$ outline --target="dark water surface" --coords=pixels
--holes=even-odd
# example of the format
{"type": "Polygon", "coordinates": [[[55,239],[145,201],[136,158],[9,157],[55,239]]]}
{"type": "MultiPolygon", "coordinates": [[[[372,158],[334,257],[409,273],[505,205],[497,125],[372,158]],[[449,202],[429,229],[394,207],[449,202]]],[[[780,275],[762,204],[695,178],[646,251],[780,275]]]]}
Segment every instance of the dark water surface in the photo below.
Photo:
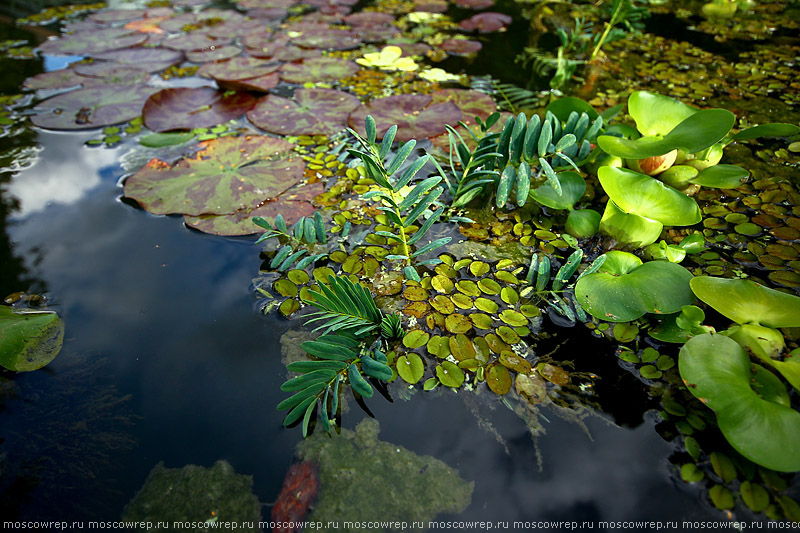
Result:
{"type": "MultiPolygon", "coordinates": [[[[0,139],[0,153],[17,144],[42,146],[38,161],[26,170],[2,175],[3,202],[19,202],[6,214],[5,229],[10,255],[3,255],[1,286],[46,294],[66,322],[64,351],[44,370],[16,375],[4,374],[0,394],[0,513],[3,519],[116,520],[158,461],[170,468],[228,460],[237,472],[253,476],[255,492],[263,503],[275,500],[301,434],[298,428],[284,429],[276,405],[285,395],[278,388],[285,378],[279,342],[290,323],[258,313],[249,284],[261,265],[254,239],[227,239],[203,235],[184,227],[180,218],[153,216],[120,202],[121,155],[128,149],[89,149],[83,143],[96,135],[34,132],[21,137],[0,139]]],[[[444,519],[505,521],[592,520],[724,520],[703,499],[701,492],[678,480],[668,458],[676,448],[656,433],[654,412],[641,419],[645,397],[626,394],[636,380],[623,371],[617,397],[599,398],[614,409],[614,414],[589,416],[584,428],[544,409],[546,434],[537,440],[543,468],[538,469],[536,448],[522,420],[501,406],[485,413],[509,449],[481,427],[464,401],[464,393],[422,394],[389,403],[376,395],[368,404],[381,424],[380,438],[444,461],[476,484],[471,506],[461,515],[444,519]],[[632,427],[617,427],[614,418],[632,427]]],[[[571,349],[615,362],[607,348],[576,342],[571,349]]],[[[22,81],[34,62],[3,62],[3,74],[11,72],[22,81]]],[[[363,415],[357,406],[344,417],[345,427],[353,428],[363,415]]],[[[602,394],[613,394],[616,383],[608,383],[602,394]]]]}

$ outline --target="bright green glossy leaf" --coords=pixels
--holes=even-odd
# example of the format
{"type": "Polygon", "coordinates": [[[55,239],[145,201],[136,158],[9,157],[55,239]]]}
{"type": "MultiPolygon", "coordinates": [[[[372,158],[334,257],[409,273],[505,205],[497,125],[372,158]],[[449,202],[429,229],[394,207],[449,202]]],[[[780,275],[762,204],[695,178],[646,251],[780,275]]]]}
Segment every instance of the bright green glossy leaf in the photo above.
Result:
{"type": "Polygon", "coordinates": [[[440,365],[436,367],[436,374],[440,382],[447,387],[456,388],[460,387],[464,381],[464,373],[457,365],[449,361],[443,361],[440,365]]]}
{"type": "Polygon", "coordinates": [[[548,207],[555,209],[570,209],[584,194],[586,185],[584,179],[577,172],[567,171],[559,174],[558,176],[561,187],[561,194],[557,194],[550,180],[541,186],[529,192],[529,196],[539,203],[548,207]]]}
{"type": "Polygon", "coordinates": [[[398,357],[396,365],[398,375],[405,381],[410,384],[415,384],[420,381],[424,373],[424,366],[421,357],[414,353],[409,353],[409,354],[398,357]]]}
{"type": "MultiPolygon", "coordinates": [[[[680,375],[688,385],[688,390],[716,412],[718,424],[724,436],[737,451],[755,463],[774,470],[787,472],[800,470],[800,413],[788,406],[770,401],[751,388],[751,363],[746,353],[736,342],[726,336],[705,334],[690,339],[681,350],[679,364],[680,375]]],[[[757,378],[769,390],[782,386],[776,376],[763,371],[757,378]]]]}
{"type": "Polygon", "coordinates": [[[743,130],[732,136],[731,141],[737,141],[748,140],[763,137],[788,137],[796,135],[800,132],[800,127],[791,124],[781,123],[770,123],[756,126],[743,130]]]}
{"type": "Polygon", "coordinates": [[[753,323],[773,328],[792,327],[800,326],[800,297],[788,294],[768,288],[749,280],[728,279],[705,276],[693,278],[690,286],[698,298],[728,318],[740,324],[753,323]]]}
{"type": "Polygon", "coordinates": [[[645,91],[636,91],[629,96],[628,103],[628,111],[635,121],[638,129],[643,135],[666,135],[685,119],[699,111],[673,98],[645,91]]]}
{"type": "Polygon", "coordinates": [[[630,245],[635,248],[647,245],[656,241],[661,233],[663,226],[660,222],[638,215],[625,213],[612,201],[608,201],[599,225],[600,231],[619,241],[630,245]]]}
{"type": "Polygon", "coordinates": [[[741,186],[747,179],[749,175],[748,171],[736,165],[718,164],[705,169],[689,181],[690,182],[701,186],[713,188],[727,188],[731,189],[741,186]]]}
{"type": "Polygon", "coordinates": [[[36,370],[43,367],[51,362],[61,350],[64,332],[64,323],[55,312],[36,312],[16,313],[10,307],[2,305],[0,309],[0,366],[12,371],[22,372],[36,370]]]}

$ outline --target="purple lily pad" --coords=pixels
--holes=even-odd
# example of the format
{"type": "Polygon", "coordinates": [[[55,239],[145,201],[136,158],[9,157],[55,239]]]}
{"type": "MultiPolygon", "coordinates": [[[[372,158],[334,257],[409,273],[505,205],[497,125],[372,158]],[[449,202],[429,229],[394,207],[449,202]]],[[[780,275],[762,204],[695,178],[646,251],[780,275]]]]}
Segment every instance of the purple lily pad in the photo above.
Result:
{"type": "Polygon", "coordinates": [[[298,89],[294,95],[294,101],[274,95],[268,95],[260,99],[254,108],[247,113],[247,118],[256,126],[267,131],[283,135],[312,135],[317,134],[330,135],[345,128],[347,115],[361,104],[360,100],[351,94],[330,89],[298,89]]]}
{"type": "Polygon", "coordinates": [[[251,56],[262,59],[269,59],[282,62],[292,62],[305,59],[314,58],[318,58],[322,56],[322,51],[318,49],[306,49],[291,45],[285,46],[276,44],[268,47],[264,47],[260,49],[248,48],[246,50],[251,56]]]}
{"type": "Polygon", "coordinates": [[[131,48],[94,54],[90,57],[96,59],[110,61],[129,66],[134,66],[151,73],[158,72],[174,65],[180,64],[184,59],[184,54],[178,51],[155,48],[131,48]]]}
{"type": "Polygon", "coordinates": [[[473,16],[460,22],[459,25],[462,29],[469,31],[477,31],[481,33],[488,33],[498,31],[506,28],[512,21],[511,17],[502,13],[492,12],[485,12],[473,16]]]}
{"type": "Polygon", "coordinates": [[[276,21],[284,19],[288,14],[288,12],[285,8],[277,7],[271,8],[261,8],[251,9],[247,11],[247,16],[262,21],[276,21]]]}
{"type": "Polygon", "coordinates": [[[316,210],[315,206],[311,203],[313,197],[325,191],[321,181],[313,184],[300,184],[287,191],[275,198],[252,210],[242,210],[230,215],[209,215],[193,216],[185,215],[184,220],[187,226],[206,233],[225,236],[238,236],[260,233],[264,230],[252,222],[253,217],[260,217],[273,221],[278,214],[282,215],[288,225],[294,224],[302,217],[312,216],[316,210]]]}
{"type": "Polygon", "coordinates": [[[85,55],[134,46],[143,42],[147,39],[147,35],[139,33],[133,33],[129,30],[118,28],[110,28],[76,33],[43,42],[38,48],[43,54],[64,55],[85,55]]]}
{"type": "Polygon", "coordinates": [[[330,50],[343,50],[355,48],[361,44],[361,40],[354,36],[351,32],[347,30],[324,28],[325,29],[304,30],[300,36],[292,38],[292,43],[298,46],[309,48],[314,48],[330,50]]]}
{"type": "Polygon", "coordinates": [[[246,10],[262,8],[288,8],[298,3],[301,0],[235,0],[235,3],[241,8],[246,10]]]}
{"type": "MultiPolygon", "coordinates": [[[[462,112],[462,119],[465,123],[470,124],[474,121],[474,117],[477,116],[484,120],[491,114],[497,110],[497,105],[493,98],[485,93],[473,90],[457,89],[443,89],[432,93],[432,104],[447,102],[453,102],[462,112]]],[[[455,127],[455,122],[449,124],[455,127]]]]}
{"type": "Polygon", "coordinates": [[[137,67],[121,65],[111,62],[100,61],[88,64],[78,64],[73,67],[76,73],[84,77],[92,78],[103,84],[131,84],[147,82],[150,77],[148,72],[137,67]]]}
{"type": "Polygon", "coordinates": [[[493,0],[454,0],[455,5],[462,8],[478,10],[485,9],[494,5],[495,1],[493,0]]]}
{"type": "Polygon", "coordinates": [[[447,1],[443,0],[415,0],[414,5],[414,11],[434,13],[442,13],[446,12],[449,7],[447,1]]]}
{"type": "Polygon", "coordinates": [[[249,135],[240,137],[224,137],[202,142],[197,145],[198,150],[194,156],[182,158],[172,165],[154,158],[144,167],[127,179],[124,184],[124,195],[138,202],[144,209],[153,214],[218,215],[232,215],[238,211],[255,209],[271,199],[277,197],[302,180],[305,166],[302,160],[291,153],[293,145],[284,140],[262,135],[249,135]]]}
{"type": "Polygon", "coordinates": [[[386,44],[391,44],[399,47],[402,51],[404,56],[426,56],[429,51],[432,50],[430,46],[424,43],[407,43],[403,42],[399,43],[393,43],[391,42],[386,44]]]}
{"type": "Polygon", "coordinates": [[[209,78],[224,82],[229,81],[236,81],[258,77],[266,75],[275,72],[280,65],[272,62],[250,57],[238,57],[232,59],[208,63],[199,68],[197,72],[198,76],[209,78]]]}
{"type": "Polygon", "coordinates": [[[24,82],[23,86],[27,89],[34,90],[41,90],[64,89],[72,87],[77,87],[83,84],[85,78],[79,75],[72,69],[60,69],[54,71],[44,72],[28,78],[24,82]]]}
{"type": "Polygon", "coordinates": [[[373,100],[352,112],[348,120],[350,127],[363,134],[366,115],[372,115],[375,120],[379,139],[393,124],[398,126],[396,140],[401,142],[413,139],[421,139],[438,135],[445,131],[445,124],[455,124],[462,118],[462,111],[451,101],[444,101],[440,103],[434,103],[432,95],[416,94],[401,94],[373,100]]]}
{"type": "Polygon", "coordinates": [[[349,15],[344,18],[344,22],[353,27],[368,26],[377,26],[390,25],[394,23],[395,19],[391,14],[382,12],[372,11],[370,12],[360,12],[349,15]]]}
{"type": "Polygon", "coordinates": [[[464,55],[478,53],[482,48],[482,43],[474,40],[458,39],[451,39],[444,41],[441,45],[441,49],[454,54],[464,55]]]}
{"type": "Polygon", "coordinates": [[[215,23],[220,24],[226,21],[243,16],[235,11],[218,9],[217,8],[204,10],[198,13],[184,13],[173,17],[159,24],[163,30],[172,33],[180,33],[184,32],[184,27],[188,25],[195,25],[204,26],[210,23],[215,23]]]}
{"type": "Polygon", "coordinates": [[[265,93],[279,85],[280,81],[280,74],[276,72],[264,76],[231,82],[218,83],[229,89],[250,91],[255,92],[261,92],[265,93]]]}
{"type": "Polygon", "coordinates": [[[227,93],[207,87],[193,88],[183,88],[164,89],[151,96],[144,105],[143,118],[145,126],[155,132],[211,127],[240,117],[255,105],[255,97],[247,93],[227,93]]]}
{"type": "Polygon", "coordinates": [[[91,15],[86,19],[99,24],[111,24],[130,21],[141,18],[145,15],[145,10],[141,9],[133,9],[129,10],[117,9],[115,10],[104,10],[91,15]]]}
{"type": "Polygon", "coordinates": [[[172,50],[187,51],[202,50],[212,46],[219,47],[230,43],[233,39],[224,39],[214,38],[205,32],[192,32],[187,34],[166,38],[161,42],[161,46],[172,50]]]}
{"type": "Polygon", "coordinates": [[[159,89],[144,85],[114,85],[85,88],[55,96],[38,104],[39,114],[31,116],[31,121],[34,125],[44,128],[62,130],[75,130],[96,128],[125,122],[137,117],[141,114],[143,106],[148,97],[159,89]]]}
{"type": "Polygon", "coordinates": [[[196,63],[202,63],[232,58],[241,54],[242,50],[236,46],[230,45],[219,46],[211,45],[205,49],[187,52],[186,55],[188,61],[196,63]]]}
{"type": "Polygon", "coordinates": [[[358,27],[353,29],[353,36],[364,42],[383,42],[399,36],[401,32],[397,27],[386,25],[381,26],[367,27],[358,27]]]}
{"type": "Polygon", "coordinates": [[[233,20],[211,27],[208,32],[208,35],[213,38],[232,40],[250,31],[264,31],[266,27],[263,21],[257,20],[241,19],[243,20],[233,20]]]}
{"type": "Polygon", "coordinates": [[[301,63],[292,63],[286,64],[281,67],[281,78],[290,83],[304,83],[310,81],[332,81],[351,76],[357,72],[359,68],[354,62],[327,57],[306,59],[301,63]]]}

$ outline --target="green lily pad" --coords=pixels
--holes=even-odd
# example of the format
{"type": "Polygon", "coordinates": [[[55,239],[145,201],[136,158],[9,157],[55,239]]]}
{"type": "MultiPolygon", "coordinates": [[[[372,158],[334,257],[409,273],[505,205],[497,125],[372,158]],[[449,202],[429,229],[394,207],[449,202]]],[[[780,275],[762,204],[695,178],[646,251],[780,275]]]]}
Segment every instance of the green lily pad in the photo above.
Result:
{"type": "Polygon", "coordinates": [[[450,351],[455,358],[459,361],[463,361],[473,359],[475,359],[477,354],[476,349],[471,339],[462,333],[460,333],[453,337],[450,337],[448,342],[450,351]]]}
{"type": "Polygon", "coordinates": [[[487,367],[485,376],[488,387],[495,393],[499,395],[505,395],[510,391],[512,384],[512,378],[508,369],[501,364],[493,363],[487,367]]]}
{"type": "Polygon", "coordinates": [[[253,109],[247,113],[248,120],[258,127],[267,131],[283,135],[312,135],[316,134],[331,135],[345,128],[347,115],[362,104],[358,98],[347,93],[329,89],[300,89],[295,92],[294,101],[274,95],[268,95],[260,99],[253,109]]]}
{"type": "Polygon", "coordinates": [[[680,350],[679,368],[681,376],[686,383],[690,392],[716,413],[718,425],[724,436],[737,451],[755,463],[773,470],[789,472],[800,470],[800,414],[789,406],[785,389],[776,376],[762,370],[754,375],[761,394],[750,385],[754,377],[751,362],[741,346],[731,339],[721,335],[704,334],[690,339],[680,350]]]}
{"type": "Polygon", "coordinates": [[[474,304],[476,308],[487,313],[494,314],[499,310],[499,305],[495,302],[483,297],[475,299],[474,304]]]}
{"type": "Polygon", "coordinates": [[[679,192],[656,179],[630,170],[616,167],[605,166],[598,169],[598,177],[605,191],[618,207],[626,213],[639,215],[666,225],[692,225],[698,223],[702,218],[699,207],[693,199],[679,192]]]}
{"type": "Polygon", "coordinates": [[[51,362],[61,350],[64,332],[64,323],[55,312],[29,312],[19,313],[15,312],[8,306],[0,305],[0,366],[15,372],[32,371],[43,367],[51,362]]]}
{"type": "Polygon", "coordinates": [[[225,92],[210,88],[183,88],[164,89],[151,96],[144,105],[143,118],[145,126],[156,132],[211,127],[237,118],[243,115],[255,105],[256,100],[251,94],[243,92],[225,92]]]}
{"type": "Polygon", "coordinates": [[[308,82],[321,82],[332,81],[351,76],[356,73],[359,69],[358,65],[350,61],[327,57],[305,59],[300,63],[288,63],[283,65],[280,69],[282,79],[287,82],[300,84],[308,82]]]}
{"type": "Polygon", "coordinates": [[[230,43],[233,39],[216,39],[212,37],[207,33],[203,32],[190,32],[167,38],[160,42],[160,46],[169,49],[182,51],[186,52],[191,51],[197,51],[213,47],[223,46],[230,43]]]}
{"type": "Polygon", "coordinates": [[[146,101],[153,93],[158,92],[157,88],[139,84],[140,85],[114,85],[84,88],[52,97],[36,105],[39,113],[31,117],[31,122],[35,125],[46,129],[69,130],[91,129],[126,122],[139,116],[146,101]]]}
{"type": "Polygon", "coordinates": [[[469,315],[470,320],[472,321],[476,329],[480,329],[485,330],[491,329],[493,321],[491,317],[485,314],[481,313],[474,313],[469,315]]]}
{"type": "Polygon", "coordinates": [[[460,109],[451,101],[435,104],[432,95],[418,94],[403,94],[375,99],[353,111],[348,120],[349,126],[364,135],[365,120],[367,115],[371,115],[376,122],[377,138],[382,138],[385,132],[393,125],[398,125],[396,141],[403,142],[413,139],[421,139],[438,135],[445,132],[445,124],[455,124],[463,117],[460,109]]]}
{"type": "Polygon", "coordinates": [[[522,374],[529,374],[532,370],[532,365],[527,360],[511,351],[503,351],[499,357],[499,361],[503,366],[522,374]]]}
{"type": "Polygon", "coordinates": [[[135,200],[149,212],[156,214],[181,213],[191,215],[216,214],[231,214],[237,211],[256,208],[269,198],[277,197],[302,179],[304,166],[299,158],[285,157],[291,153],[292,144],[277,138],[255,135],[242,137],[224,137],[199,143],[197,152],[194,157],[185,157],[172,165],[156,159],[152,160],[144,167],[126,180],[124,186],[125,196],[135,200]]]}
{"type": "Polygon", "coordinates": [[[682,306],[691,304],[695,298],[689,286],[692,275],[689,271],[677,264],[664,261],[653,261],[637,266],[638,258],[626,252],[611,251],[606,254],[607,259],[599,271],[582,277],[575,286],[575,294],[578,301],[585,310],[594,317],[611,322],[626,322],[637,319],[647,313],[667,314],[679,312],[682,306]]]}
{"type": "Polygon", "coordinates": [[[467,316],[459,314],[451,314],[445,318],[445,326],[448,331],[455,334],[469,332],[472,328],[472,323],[467,316]]]}
{"type": "Polygon", "coordinates": [[[694,153],[702,151],[718,142],[729,132],[735,121],[735,116],[729,111],[721,109],[708,109],[697,112],[686,118],[667,134],[662,137],[647,136],[632,140],[606,135],[602,135],[597,138],[597,144],[607,153],[625,159],[642,159],[666,154],[677,148],[687,153],[694,153]]]}
{"type": "Polygon", "coordinates": [[[530,190],[529,196],[539,203],[553,209],[569,209],[583,196],[586,186],[584,179],[576,172],[568,171],[559,173],[558,176],[561,187],[561,194],[557,193],[551,184],[551,180],[549,180],[539,187],[535,189],[530,190]]]}
{"type": "Polygon", "coordinates": [[[440,382],[447,387],[456,388],[460,387],[464,381],[464,373],[457,365],[449,361],[442,361],[442,363],[435,368],[436,375],[440,382]]]}
{"type": "Polygon", "coordinates": [[[516,327],[527,326],[529,320],[521,313],[512,309],[506,309],[500,313],[499,318],[504,322],[512,327],[516,327]]]}
{"type": "Polygon", "coordinates": [[[407,347],[411,349],[415,349],[425,345],[428,341],[430,337],[429,333],[418,329],[409,331],[404,337],[403,340],[403,344],[407,347]]]}
{"type": "Polygon", "coordinates": [[[398,375],[405,381],[410,384],[415,384],[420,381],[424,374],[424,366],[421,357],[415,353],[410,353],[397,358],[396,367],[398,375]]]}
{"type": "Polygon", "coordinates": [[[699,299],[708,304],[723,315],[740,324],[752,323],[772,328],[793,327],[800,326],[800,297],[774,290],[749,280],[728,279],[706,276],[700,276],[692,279],[690,283],[692,289],[699,299]]]}

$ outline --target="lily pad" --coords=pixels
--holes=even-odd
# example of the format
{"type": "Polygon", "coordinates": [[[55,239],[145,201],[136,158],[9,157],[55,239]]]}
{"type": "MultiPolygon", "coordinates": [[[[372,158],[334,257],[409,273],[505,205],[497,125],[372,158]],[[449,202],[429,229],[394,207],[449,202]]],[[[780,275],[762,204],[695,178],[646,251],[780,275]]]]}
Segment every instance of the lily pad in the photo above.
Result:
{"type": "Polygon", "coordinates": [[[495,393],[499,395],[505,395],[510,391],[512,384],[512,378],[510,372],[505,366],[495,363],[493,363],[486,368],[486,381],[489,388],[495,393]]]}
{"type": "Polygon", "coordinates": [[[300,63],[291,63],[283,65],[280,70],[282,79],[287,82],[300,84],[308,82],[319,82],[332,81],[351,76],[360,69],[354,62],[328,57],[315,58],[305,59],[300,63]]]}
{"type": "Polygon", "coordinates": [[[31,312],[19,313],[15,312],[8,306],[0,305],[0,366],[15,372],[32,371],[43,367],[51,362],[61,350],[64,332],[64,323],[55,312],[31,312]]]}
{"type": "Polygon", "coordinates": [[[442,384],[448,387],[457,388],[463,384],[464,380],[464,373],[457,365],[449,361],[443,361],[435,370],[437,377],[442,384]]]}
{"type": "Polygon", "coordinates": [[[287,158],[293,145],[283,140],[259,135],[249,135],[242,137],[224,137],[199,143],[197,152],[194,157],[186,157],[171,165],[157,159],[152,160],[143,168],[127,179],[124,185],[125,196],[135,200],[149,212],[156,214],[178,213],[192,215],[217,214],[232,214],[240,210],[256,208],[270,198],[277,197],[302,179],[304,166],[298,158],[287,158]]]}
{"type": "Polygon", "coordinates": [[[111,28],[80,32],[49,40],[39,45],[40,52],[44,54],[67,55],[87,55],[134,46],[147,40],[147,34],[137,33],[121,28],[111,28]]]}
{"type": "Polygon", "coordinates": [[[196,63],[203,63],[213,61],[218,61],[235,57],[241,54],[242,50],[236,46],[230,45],[217,46],[212,45],[202,50],[186,51],[186,57],[188,61],[196,63]]]}
{"type": "Polygon", "coordinates": [[[284,135],[311,135],[318,134],[329,135],[344,129],[347,115],[362,104],[358,98],[350,94],[330,89],[300,89],[295,92],[293,100],[273,95],[268,95],[259,100],[255,107],[247,113],[248,120],[258,127],[267,131],[284,135]]]}
{"type": "Polygon", "coordinates": [[[679,312],[683,306],[692,304],[694,296],[689,286],[692,275],[689,271],[677,264],[665,261],[653,261],[643,264],[634,254],[618,251],[610,251],[605,254],[607,259],[597,272],[582,277],[575,286],[575,295],[582,308],[596,318],[611,322],[625,322],[637,319],[647,313],[666,314],[679,312]]]}
{"type": "Polygon", "coordinates": [[[716,413],[719,427],[725,437],[737,451],[752,461],[773,470],[791,472],[800,470],[800,413],[791,408],[785,388],[776,377],[758,366],[754,375],[750,360],[742,347],[730,338],[720,335],[703,334],[689,339],[680,351],[679,368],[681,376],[688,385],[688,390],[716,413]],[[755,376],[757,391],[751,386],[755,376]]]}
{"type": "Polygon", "coordinates": [[[395,139],[400,142],[431,137],[444,133],[446,124],[455,124],[461,119],[462,114],[458,107],[451,101],[434,104],[432,96],[423,94],[403,94],[373,100],[353,111],[348,120],[350,127],[363,134],[366,116],[370,115],[375,119],[378,138],[382,138],[383,134],[393,125],[398,125],[398,130],[395,139]]]}
{"type": "Polygon", "coordinates": [[[168,49],[186,52],[191,51],[200,51],[223,46],[230,43],[233,39],[224,39],[214,38],[203,32],[192,32],[168,38],[161,41],[160,46],[168,49]]]}
{"type": "Polygon", "coordinates": [[[180,64],[184,59],[184,54],[180,51],[157,48],[140,48],[124,49],[92,54],[92,58],[98,60],[112,61],[124,65],[134,66],[152,73],[166,69],[171,66],[180,64]]]}
{"type": "Polygon", "coordinates": [[[478,52],[482,49],[482,43],[479,41],[464,39],[448,39],[440,45],[441,49],[454,54],[474,54],[478,52]]]}
{"type": "Polygon", "coordinates": [[[255,105],[257,99],[248,93],[227,93],[211,88],[183,88],[163,89],[149,98],[144,106],[143,115],[145,126],[156,132],[211,127],[240,117],[255,105]]]}
{"type": "Polygon", "coordinates": [[[501,13],[493,12],[485,12],[473,16],[460,22],[459,25],[462,29],[469,31],[477,31],[481,33],[488,33],[498,31],[504,29],[511,24],[512,20],[510,16],[501,13]]]}
{"type": "Polygon", "coordinates": [[[41,90],[64,89],[72,87],[78,87],[87,81],[86,78],[77,74],[74,69],[61,69],[53,71],[40,73],[26,79],[23,84],[26,89],[35,90],[41,90]]]}
{"type": "Polygon", "coordinates": [[[87,84],[97,84],[101,85],[110,84],[131,84],[144,83],[148,81],[150,76],[148,72],[137,67],[117,64],[112,62],[100,61],[89,64],[79,64],[74,66],[74,71],[81,76],[85,78],[91,78],[88,80],[84,80],[84,87],[87,84]]]}
{"type": "Polygon", "coordinates": [[[361,40],[353,35],[349,30],[335,29],[324,27],[319,29],[302,31],[300,35],[291,39],[292,43],[298,46],[306,48],[314,48],[328,50],[346,50],[356,48],[361,44],[361,40]]]}
{"type": "Polygon", "coordinates": [[[422,359],[415,353],[411,353],[398,357],[396,364],[397,373],[403,380],[410,384],[415,384],[420,381],[424,374],[424,367],[422,359]]]}
{"type": "Polygon", "coordinates": [[[430,106],[445,102],[452,102],[462,111],[462,120],[468,124],[474,121],[474,117],[477,116],[484,120],[497,110],[497,106],[493,98],[487,94],[479,91],[459,89],[446,89],[433,92],[430,106]]]}
{"type": "Polygon", "coordinates": [[[89,129],[126,122],[139,116],[146,101],[153,93],[158,92],[157,88],[144,85],[112,85],[86,88],[55,96],[38,104],[39,114],[31,116],[31,121],[34,125],[48,129],[69,130],[89,129]]]}
{"type": "Polygon", "coordinates": [[[197,75],[202,77],[211,78],[219,82],[238,81],[263,76],[274,72],[278,69],[279,65],[275,63],[261,59],[249,57],[238,57],[226,60],[207,63],[198,69],[197,75]]]}
{"type": "Polygon", "coordinates": [[[485,9],[494,5],[495,0],[455,0],[454,4],[461,8],[478,10],[485,9]]]}

